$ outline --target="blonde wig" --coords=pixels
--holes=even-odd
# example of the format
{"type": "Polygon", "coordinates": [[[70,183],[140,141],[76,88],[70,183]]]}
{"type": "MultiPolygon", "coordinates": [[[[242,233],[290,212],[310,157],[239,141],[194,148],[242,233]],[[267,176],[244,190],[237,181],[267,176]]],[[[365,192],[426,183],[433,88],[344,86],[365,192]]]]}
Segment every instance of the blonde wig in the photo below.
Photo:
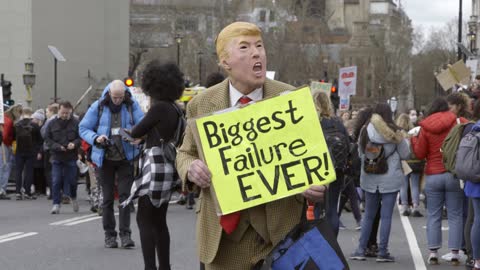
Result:
{"type": "Polygon", "coordinates": [[[234,22],[224,28],[218,35],[215,42],[217,55],[220,63],[229,57],[228,52],[228,46],[231,41],[235,38],[242,36],[261,36],[261,31],[259,27],[254,24],[246,22],[234,22]]]}

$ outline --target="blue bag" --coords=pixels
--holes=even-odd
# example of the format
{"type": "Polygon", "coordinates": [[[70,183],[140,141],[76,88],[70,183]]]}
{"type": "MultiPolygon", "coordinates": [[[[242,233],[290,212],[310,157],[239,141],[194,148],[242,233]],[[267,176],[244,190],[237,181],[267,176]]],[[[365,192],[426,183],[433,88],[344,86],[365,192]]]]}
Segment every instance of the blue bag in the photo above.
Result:
{"type": "Polygon", "coordinates": [[[349,266],[337,241],[331,226],[325,218],[321,218],[317,220],[306,221],[305,211],[303,211],[301,220],[270,253],[265,260],[262,269],[263,270],[348,270],[349,266]]]}

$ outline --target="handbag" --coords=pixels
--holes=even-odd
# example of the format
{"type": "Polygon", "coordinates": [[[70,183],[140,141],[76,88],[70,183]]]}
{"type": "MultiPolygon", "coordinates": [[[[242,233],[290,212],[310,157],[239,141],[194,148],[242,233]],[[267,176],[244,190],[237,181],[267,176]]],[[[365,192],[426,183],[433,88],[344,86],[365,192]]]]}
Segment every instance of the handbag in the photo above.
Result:
{"type": "Polygon", "coordinates": [[[277,244],[264,261],[260,270],[349,270],[348,264],[338,243],[334,232],[330,224],[325,217],[315,220],[306,220],[306,202],[302,212],[301,221],[286,235],[284,239],[277,244]]]}

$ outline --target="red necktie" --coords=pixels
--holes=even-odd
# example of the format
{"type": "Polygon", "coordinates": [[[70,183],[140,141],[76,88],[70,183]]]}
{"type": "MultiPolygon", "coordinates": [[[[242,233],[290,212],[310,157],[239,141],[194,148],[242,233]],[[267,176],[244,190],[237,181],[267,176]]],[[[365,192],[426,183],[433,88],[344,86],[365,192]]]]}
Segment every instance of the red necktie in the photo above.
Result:
{"type": "Polygon", "coordinates": [[[251,101],[253,100],[249,97],[247,96],[243,96],[238,100],[239,102],[239,103],[243,105],[244,104],[246,104],[250,102],[251,101]]]}
{"type": "MultiPolygon", "coordinates": [[[[227,234],[231,234],[236,228],[237,227],[240,220],[241,213],[239,212],[236,212],[225,215],[220,216],[220,224],[224,230],[227,234]]],[[[240,104],[246,104],[253,100],[247,96],[243,96],[238,100],[240,104]]]]}

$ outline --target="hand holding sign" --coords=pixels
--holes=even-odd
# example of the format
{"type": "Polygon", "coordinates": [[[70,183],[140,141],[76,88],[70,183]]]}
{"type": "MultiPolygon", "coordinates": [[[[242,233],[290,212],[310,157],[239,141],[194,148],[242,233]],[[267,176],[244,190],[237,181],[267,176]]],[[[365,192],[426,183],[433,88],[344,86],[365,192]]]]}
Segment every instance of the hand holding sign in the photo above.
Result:
{"type": "Polygon", "coordinates": [[[210,187],[211,177],[211,173],[210,171],[203,161],[197,159],[193,161],[191,165],[189,167],[187,175],[187,179],[201,188],[206,188],[210,187]]]}
{"type": "Polygon", "coordinates": [[[303,191],[303,196],[310,202],[316,203],[317,202],[321,202],[324,200],[325,196],[325,194],[327,190],[326,186],[312,185],[304,193],[303,191]]]}

